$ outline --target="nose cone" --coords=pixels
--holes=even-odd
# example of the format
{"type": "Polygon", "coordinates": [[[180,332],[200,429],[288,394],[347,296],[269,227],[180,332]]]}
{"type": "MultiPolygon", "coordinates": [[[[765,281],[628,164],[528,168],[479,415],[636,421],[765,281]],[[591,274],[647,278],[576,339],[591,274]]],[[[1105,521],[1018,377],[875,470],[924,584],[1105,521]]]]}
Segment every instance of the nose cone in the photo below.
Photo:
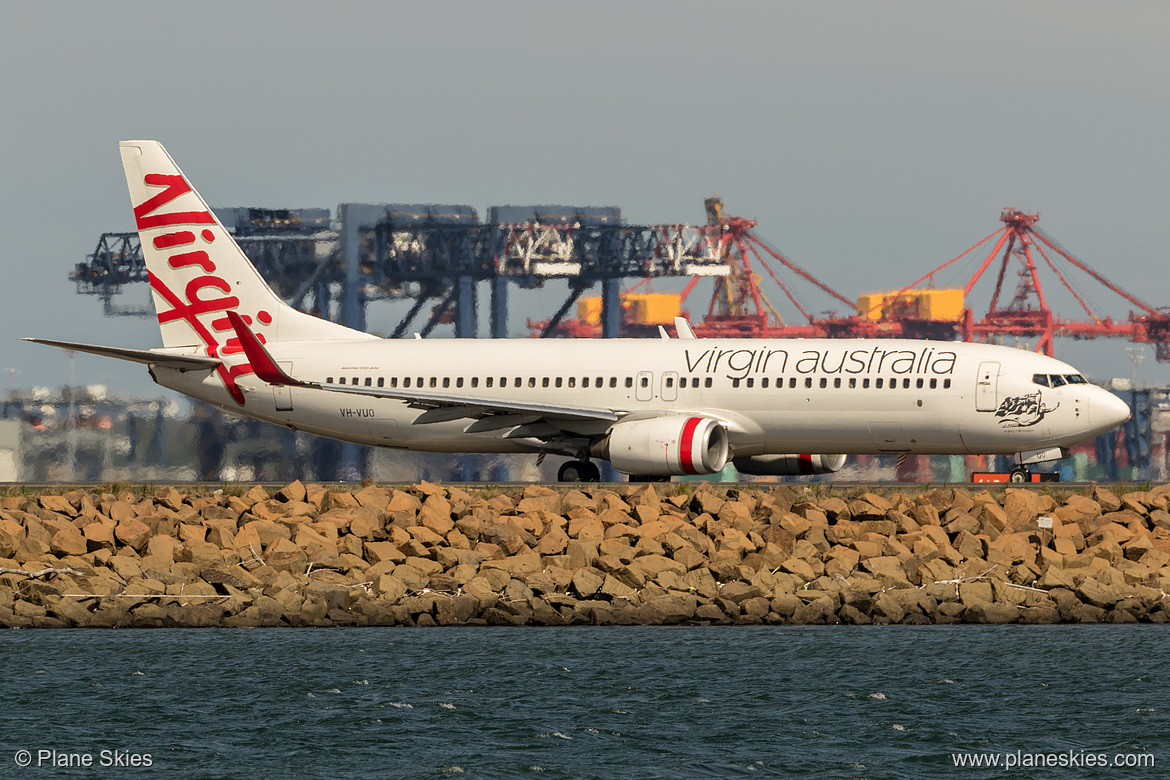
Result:
{"type": "Polygon", "coordinates": [[[1094,427],[1104,430],[1108,430],[1119,425],[1127,420],[1130,416],[1130,409],[1128,404],[1120,398],[1107,390],[1096,388],[1093,393],[1090,402],[1090,419],[1094,427]]]}

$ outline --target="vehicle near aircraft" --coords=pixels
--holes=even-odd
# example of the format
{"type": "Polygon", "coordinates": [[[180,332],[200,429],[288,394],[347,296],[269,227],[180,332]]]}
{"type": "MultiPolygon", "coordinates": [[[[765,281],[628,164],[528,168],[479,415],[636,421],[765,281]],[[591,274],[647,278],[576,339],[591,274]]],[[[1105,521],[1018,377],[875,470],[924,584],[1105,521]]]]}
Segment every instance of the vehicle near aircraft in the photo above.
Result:
{"type": "Polygon", "coordinates": [[[124,141],[119,145],[164,346],[142,350],[38,339],[29,341],[146,364],[156,383],[229,411],[298,430],[360,444],[430,452],[559,454],[572,458],[560,468],[560,481],[598,481],[600,474],[592,459],[604,459],[634,480],[720,472],[730,460],[740,472],[753,475],[823,474],[840,470],[848,454],[1012,454],[1017,464],[1016,477],[1027,479],[1026,465],[1065,457],[1069,446],[1113,428],[1129,416],[1127,405],[1065,363],[1039,354],[994,345],[913,340],[697,340],[685,319],[676,320],[679,338],[607,340],[386,340],[295,310],[275,295],[161,145],[155,141],[124,141]]]}

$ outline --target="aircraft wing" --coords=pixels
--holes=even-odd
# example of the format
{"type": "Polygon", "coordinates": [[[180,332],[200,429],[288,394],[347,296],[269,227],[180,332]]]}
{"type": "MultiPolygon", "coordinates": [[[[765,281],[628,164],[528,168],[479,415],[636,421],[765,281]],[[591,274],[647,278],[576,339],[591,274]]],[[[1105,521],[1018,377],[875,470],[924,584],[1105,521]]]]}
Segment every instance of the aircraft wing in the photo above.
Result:
{"type": "Polygon", "coordinates": [[[536,415],[547,418],[593,420],[613,422],[619,420],[623,413],[611,409],[531,403],[466,395],[456,395],[418,390],[390,389],[332,384],[307,385],[335,392],[401,400],[418,407],[429,408],[433,411],[448,410],[443,413],[425,413],[418,423],[437,422],[463,418],[475,418],[493,414],[505,414],[536,415]]]}
{"type": "Polygon", "coordinates": [[[193,370],[204,369],[212,369],[221,364],[220,359],[194,355],[186,355],[160,351],[91,345],[80,343],[34,338],[24,338],[23,340],[69,350],[109,357],[148,365],[153,364],[171,368],[184,368],[193,370]]]}

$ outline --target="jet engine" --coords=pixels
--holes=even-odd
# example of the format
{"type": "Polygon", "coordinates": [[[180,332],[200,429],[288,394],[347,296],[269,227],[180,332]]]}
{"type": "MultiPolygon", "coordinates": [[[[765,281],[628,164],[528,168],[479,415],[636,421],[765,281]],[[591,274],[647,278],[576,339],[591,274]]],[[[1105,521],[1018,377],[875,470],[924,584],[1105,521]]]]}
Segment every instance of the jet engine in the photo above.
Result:
{"type": "Polygon", "coordinates": [[[737,458],[732,462],[739,472],[751,475],[772,476],[811,475],[838,472],[845,464],[847,457],[843,454],[772,454],[737,458]]]}
{"type": "Polygon", "coordinates": [[[726,429],[717,420],[703,417],[674,415],[654,418],[617,422],[605,439],[593,448],[593,455],[610,461],[615,469],[626,474],[657,475],[709,474],[722,471],[729,457],[729,441],[726,429]]]}

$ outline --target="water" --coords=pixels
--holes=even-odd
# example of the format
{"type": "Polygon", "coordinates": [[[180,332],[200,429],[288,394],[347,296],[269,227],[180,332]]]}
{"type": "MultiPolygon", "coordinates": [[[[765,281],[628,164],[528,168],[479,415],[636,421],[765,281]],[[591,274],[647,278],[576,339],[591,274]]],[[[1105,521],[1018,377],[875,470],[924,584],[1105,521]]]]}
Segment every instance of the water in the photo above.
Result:
{"type": "Polygon", "coordinates": [[[447,776],[572,778],[807,777],[1159,777],[1166,769],[1030,768],[1017,775],[1002,769],[955,769],[952,752],[1152,754],[1158,765],[1170,766],[1170,704],[1167,663],[1170,633],[1158,626],[753,627],[733,628],[427,629],[0,631],[0,777],[403,778],[447,776]],[[52,753],[35,767],[39,750],[58,751],[58,763],[91,759],[89,767],[51,767],[52,753]],[[150,754],[150,767],[101,766],[135,754],[150,754]],[[17,750],[30,750],[34,767],[17,767],[17,750]]]}

